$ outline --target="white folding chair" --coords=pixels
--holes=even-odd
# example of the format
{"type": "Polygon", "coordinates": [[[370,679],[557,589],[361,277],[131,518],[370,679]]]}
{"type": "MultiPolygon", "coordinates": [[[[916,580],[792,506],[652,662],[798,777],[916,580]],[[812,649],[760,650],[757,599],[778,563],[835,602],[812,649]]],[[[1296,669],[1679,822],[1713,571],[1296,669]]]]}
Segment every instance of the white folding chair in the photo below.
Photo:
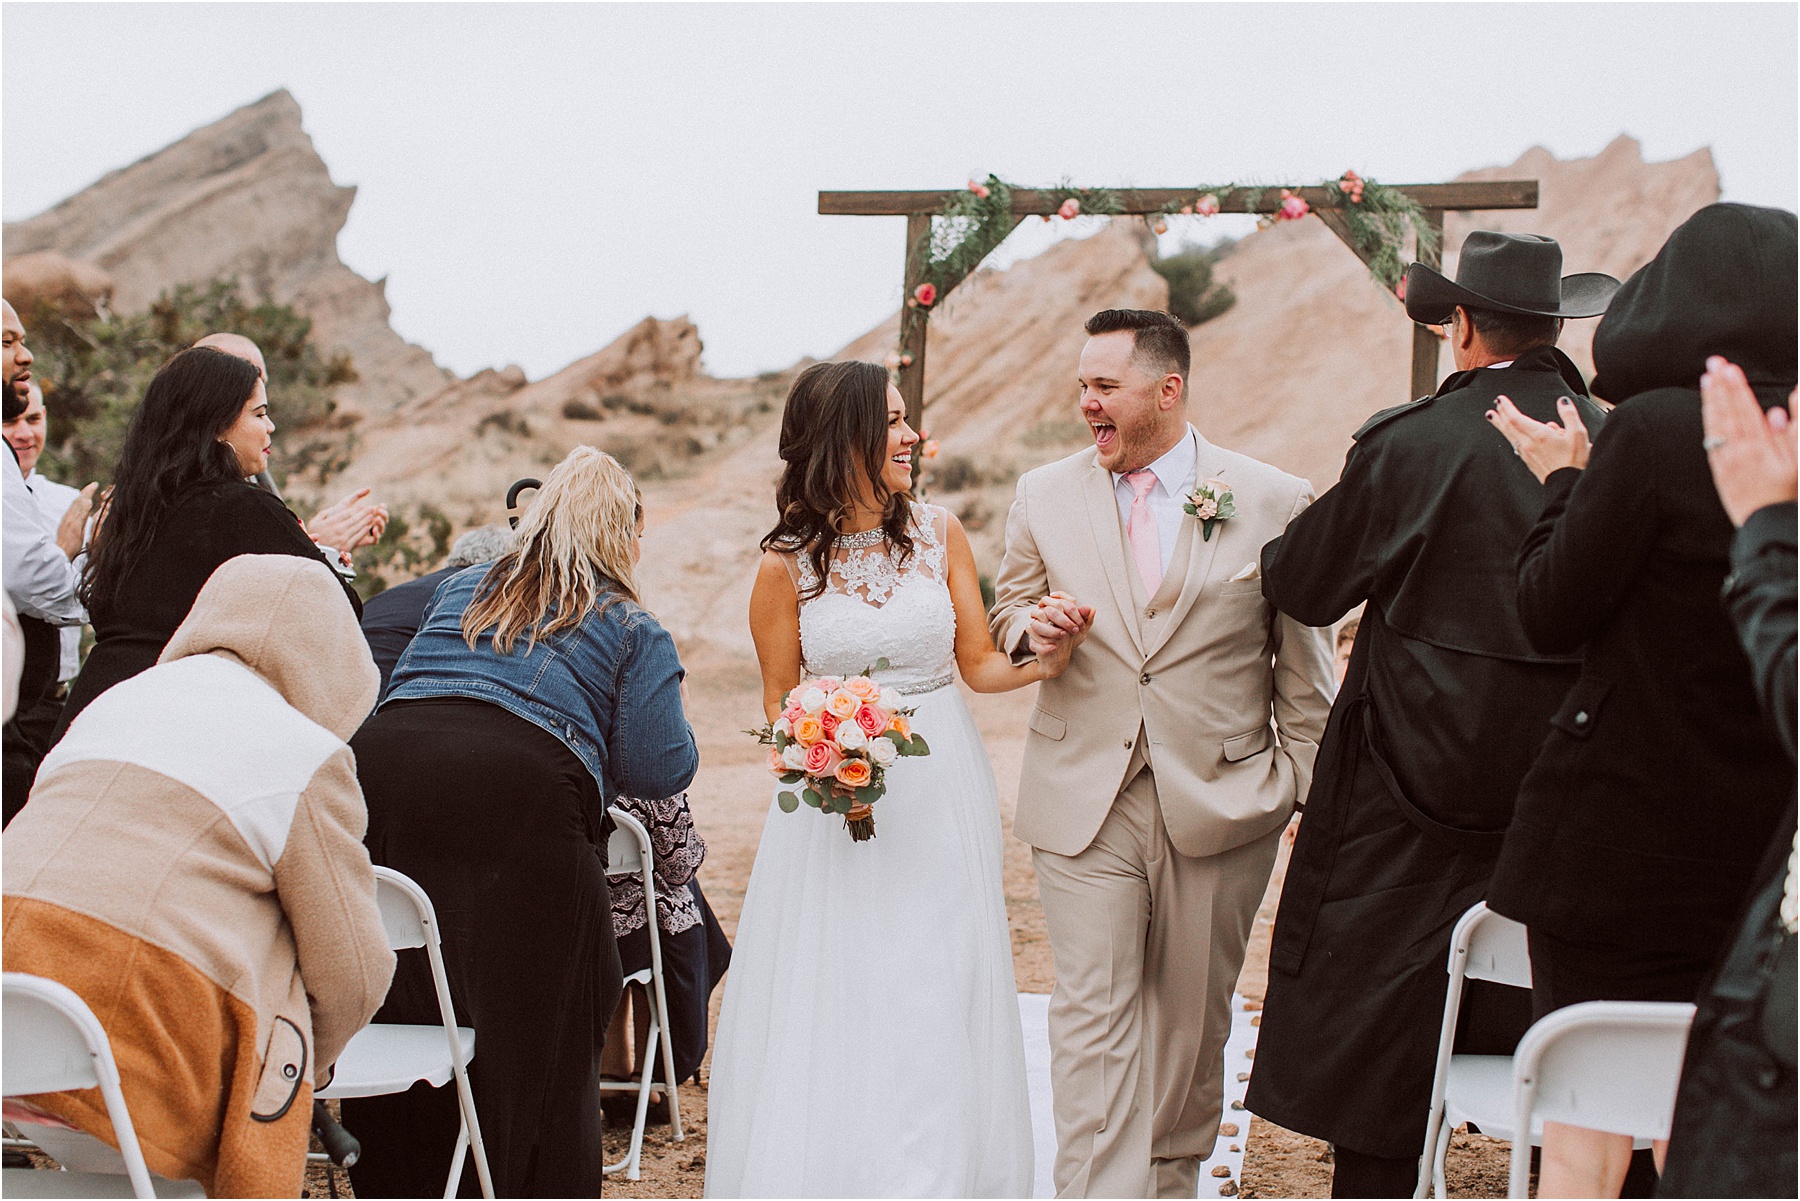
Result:
{"type": "Polygon", "coordinates": [[[10,1197],[204,1197],[198,1182],[166,1180],[149,1174],[122,1091],[119,1072],[102,1025],[78,994],[57,981],[10,971],[0,976],[0,1028],[3,1075],[0,1090],[10,1097],[98,1087],[119,1146],[117,1151],[100,1140],[77,1131],[26,1123],[22,1129],[38,1136],[30,1140],[65,1165],[61,1172],[12,1167],[0,1173],[0,1191],[10,1197]]]}
{"type": "Polygon", "coordinates": [[[495,1197],[466,1067],[475,1052],[475,1030],[457,1026],[442,957],[440,935],[432,901],[420,886],[400,872],[376,865],[377,901],[391,949],[425,948],[441,1018],[441,1025],[372,1024],[355,1034],[338,1059],[330,1085],[314,1094],[317,1099],[368,1097],[403,1092],[422,1080],[437,1089],[454,1079],[459,1099],[461,1122],[443,1197],[455,1197],[460,1180],[465,1150],[472,1150],[483,1197],[495,1197]]]}
{"type": "MultiPolygon", "coordinates": [[[[1464,912],[1454,928],[1447,966],[1449,979],[1441,1028],[1427,1126],[1415,1198],[1424,1198],[1432,1188],[1439,1199],[1447,1196],[1444,1168],[1451,1133],[1464,1122],[1474,1122],[1486,1136],[1513,1139],[1512,1056],[1453,1054],[1453,1047],[1465,982],[1470,979],[1529,989],[1532,982],[1525,926],[1489,910],[1483,901],[1464,912]]],[[[1528,1140],[1519,1140],[1527,1149],[1541,1140],[1541,1128],[1531,1128],[1528,1140]]]]}
{"type": "MultiPolygon", "coordinates": [[[[1668,1138],[1688,1035],[1696,1007],[1692,1003],[1598,1001],[1572,1005],[1548,1014],[1526,1032],[1513,1058],[1514,1129],[1537,1128],[1546,1120],[1632,1137],[1637,1145],[1668,1138]]],[[[1520,1140],[1511,1151],[1508,1197],[1525,1198],[1529,1171],[1529,1146],[1520,1140]]]]}
{"type": "Polygon", "coordinates": [[[623,1159],[603,1167],[604,1175],[624,1169],[627,1180],[639,1180],[641,1153],[652,1086],[653,1067],[660,1047],[674,1142],[684,1141],[671,1040],[668,1031],[668,1014],[656,903],[652,845],[647,830],[637,819],[615,807],[610,811],[616,827],[608,842],[608,876],[640,875],[644,894],[651,966],[627,977],[625,983],[644,986],[649,1002],[650,1018],[645,1053],[639,1065],[639,1080],[603,1078],[598,1085],[602,1091],[636,1091],[638,1096],[629,1150],[623,1159]]]}

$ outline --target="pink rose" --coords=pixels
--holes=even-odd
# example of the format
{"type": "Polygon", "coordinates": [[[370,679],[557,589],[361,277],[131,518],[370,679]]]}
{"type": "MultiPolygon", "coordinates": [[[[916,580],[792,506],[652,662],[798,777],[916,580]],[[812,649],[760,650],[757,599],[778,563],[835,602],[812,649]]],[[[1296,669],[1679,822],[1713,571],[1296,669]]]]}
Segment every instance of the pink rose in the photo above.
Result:
{"type": "Polygon", "coordinates": [[[929,308],[934,304],[937,297],[937,291],[934,285],[928,282],[920,284],[914,291],[913,298],[918,307],[929,308]]]}
{"type": "Polygon", "coordinates": [[[1195,206],[1191,204],[1182,206],[1180,210],[1181,215],[1193,215],[1195,211],[1195,206]]]}
{"type": "Polygon", "coordinates": [[[1079,215],[1081,210],[1079,201],[1072,197],[1065,200],[1059,208],[1056,214],[1063,219],[1071,219],[1079,215]]]}
{"type": "Polygon", "coordinates": [[[891,716],[877,706],[866,704],[857,711],[854,721],[870,737],[877,736],[887,728],[891,716]]]}
{"type": "Polygon", "coordinates": [[[1286,189],[1282,189],[1282,199],[1278,213],[1278,219],[1290,221],[1304,218],[1310,211],[1310,207],[1305,200],[1286,189]]]}
{"type": "Polygon", "coordinates": [[[805,759],[805,773],[816,778],[828,778],[843,760],[841,753],[829,743],[821,742],[807,748],[805,759]]]}
{"type": "Polygon", "coordinates": [[[1397,283],[1394,290],[1397,298],[1404,301],[1406,296],[1406,281],[1403,275],[1397,283]]]}
{"type": "Polygon", "coordinates": [[[970,180],[968,186],[970,191],[980,198],[987,198],[990,194],[989,189],[983,184],[974,180],[970,180]]]}
{"type": "Polygon", "coordinates": [[[1220,205],[1216,194],[1210,193],[1198,199],[1194,206],[1194,212],[1203,216],[1217,215],[1220,210],[1220,205]]]}
{"type": "Polygon", "coordinates": [[[1211,498],[1206,498],[1199,501],[1196,507],[1196,515],[1203,520],[1215,518],[1218,511],[1217,501],[1211,498]]]}
{"type": "Polygon", "coordinates": [[[823,728],[824,737],[831,740],[835,735],[836,728],[840,723],[840,719],[828,711],[822,711],[817,715],[823,728]]]}

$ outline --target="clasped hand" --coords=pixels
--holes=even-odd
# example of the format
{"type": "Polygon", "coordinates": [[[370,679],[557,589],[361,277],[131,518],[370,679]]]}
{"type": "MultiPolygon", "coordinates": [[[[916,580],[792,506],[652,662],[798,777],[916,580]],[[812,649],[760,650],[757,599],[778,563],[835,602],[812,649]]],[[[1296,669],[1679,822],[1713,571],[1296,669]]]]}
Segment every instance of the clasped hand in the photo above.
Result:
{"type": "Polygon", "coordinates": [[[1497,398],[1494,408],[1487,411],[1486,418],[1510,444],[1539,482],[1543,483],[1552,472],[1567,467],[1586,469],[1591,448],[1589,437],[1574,401],[1567,397],[1560,397],[1556,403],[1562,424],[1539,422],[1521,412],[1506,395],[1497,398]]]}
{"type": "Polygon", "coordinates": [[[319,511],[305,525],[308,535],[314,542],[331,547],[346,556],[352,551],[378,542],[385,529],[389,515],[386,505],[363,503],[372,489],[365,487],[347,496],[335,504],[319,511]]]}
{"type": "Polygon", "coordinates": [[[1057,678],[1067,667],[1073,652],[1085,639],[1093,623],[1095,612],[1092,607],[1077,604],[1073,598],[1062,592],[1052,592],[1035,606],[1028,628],[1028,647],[1037,658],[1047,679],[1057,678]]]}

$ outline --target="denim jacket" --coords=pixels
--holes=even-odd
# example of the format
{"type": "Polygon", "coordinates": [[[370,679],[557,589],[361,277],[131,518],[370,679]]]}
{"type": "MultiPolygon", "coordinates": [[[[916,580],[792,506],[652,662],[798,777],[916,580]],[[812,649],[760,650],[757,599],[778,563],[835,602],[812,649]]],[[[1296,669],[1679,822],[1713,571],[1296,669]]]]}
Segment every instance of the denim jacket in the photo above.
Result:
{"type": "Polygon", "coordinates": [[[473,651],[464,640],[460,623],[490,565],[477,565],[445,579],[429,602],[418,632],[396,665],[385,701],[451,696],[485,700],[541,727],[563,742],[593,774],[608,805],[619,793],[652,797],[671,796],[686,789],[698,769],[698,750],[678,692],[684,673],[671,637],[647,610],[622,597],[527,651],[525,638],[516,640],[509,655],[494,652],[491,630],[482,632],[473,651]]]}

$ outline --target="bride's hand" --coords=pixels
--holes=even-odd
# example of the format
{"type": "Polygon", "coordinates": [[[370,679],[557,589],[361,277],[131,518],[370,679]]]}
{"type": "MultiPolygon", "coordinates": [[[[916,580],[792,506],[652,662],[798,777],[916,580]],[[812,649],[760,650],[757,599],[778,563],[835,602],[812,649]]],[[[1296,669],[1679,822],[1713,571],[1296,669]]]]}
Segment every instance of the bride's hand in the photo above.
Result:
{"type": "Polygon", "coordinates": [[[848,799],[853,802],[852,807],[845,815],[851,821],[861,820],[870,816],[872,810],[871,806],[854,802],[856,790],[840,781],[834,779],[831,788],[832,795],[848,799]]]}

